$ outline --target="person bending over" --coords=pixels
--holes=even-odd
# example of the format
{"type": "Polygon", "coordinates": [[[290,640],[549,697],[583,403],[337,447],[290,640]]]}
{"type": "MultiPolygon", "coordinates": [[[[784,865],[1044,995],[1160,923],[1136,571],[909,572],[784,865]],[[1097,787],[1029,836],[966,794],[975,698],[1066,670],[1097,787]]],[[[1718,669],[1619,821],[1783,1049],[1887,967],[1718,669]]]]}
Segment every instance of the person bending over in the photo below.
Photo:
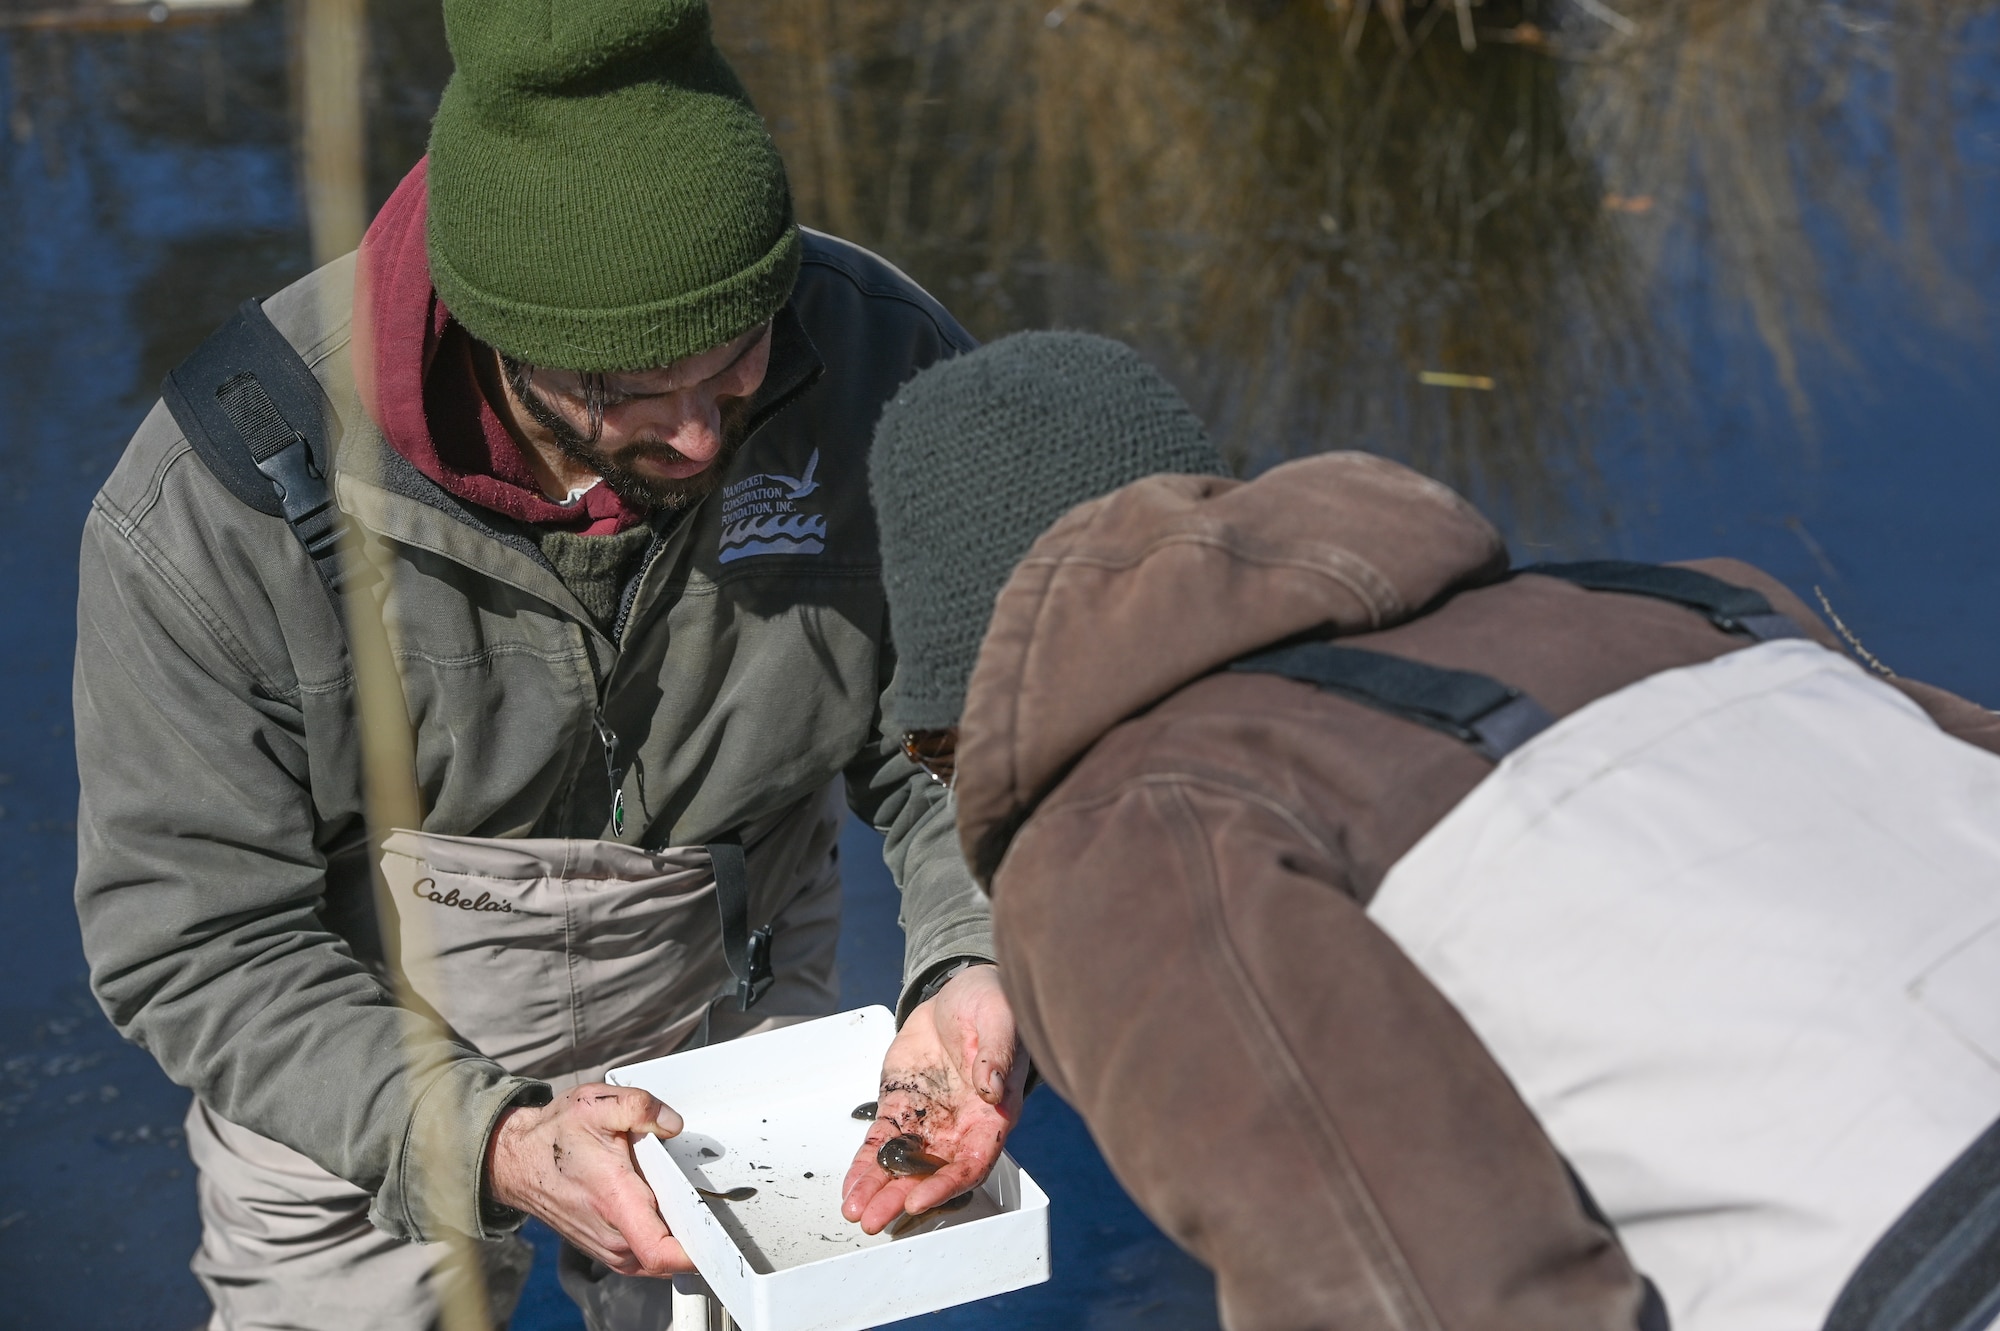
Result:
{"type": "Polygon", "coordinates": [[[954,785],[967,863],[992,896],[1002,981],[1036,1066],[1085,1119],[1121,1181],[1156,1222],[1215,1271],[1225,1326],[1465,1331],[1981,1327],[2000,1309],[2000,720],[1935,688],[1862,670],[1797,598],[1756,568],[1724,559],[1661,567],[1610,562],[1513,568],[1495,527],[1449,489],[1382,458],[1336,451],[1232,480],[1187,405],[1128,348],[1081,334],[1022,334],[924,372],[884,410],[870,464],[900,669],[889,707],[908,749],[954,785]]]}

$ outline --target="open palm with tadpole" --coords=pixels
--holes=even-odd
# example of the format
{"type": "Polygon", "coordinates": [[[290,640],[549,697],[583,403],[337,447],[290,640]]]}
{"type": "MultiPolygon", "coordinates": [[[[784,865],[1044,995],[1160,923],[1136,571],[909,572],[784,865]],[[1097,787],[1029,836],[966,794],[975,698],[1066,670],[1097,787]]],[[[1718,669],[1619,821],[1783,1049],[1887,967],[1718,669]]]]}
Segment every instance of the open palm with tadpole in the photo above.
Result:
{"type": "Polygon", "coordinates": [[[885,1056],[876,1115],[843,1185],[843,1215],[873,1235],[903,1214],[917,1215],[943,1204],[979,1185],[997,1162],[1007,1135],[1019,1118],[1029,1062],[1018,1041],[1013,1015],[993,966],[980,964],[960,973],[910,1015],[885,1056]]]}

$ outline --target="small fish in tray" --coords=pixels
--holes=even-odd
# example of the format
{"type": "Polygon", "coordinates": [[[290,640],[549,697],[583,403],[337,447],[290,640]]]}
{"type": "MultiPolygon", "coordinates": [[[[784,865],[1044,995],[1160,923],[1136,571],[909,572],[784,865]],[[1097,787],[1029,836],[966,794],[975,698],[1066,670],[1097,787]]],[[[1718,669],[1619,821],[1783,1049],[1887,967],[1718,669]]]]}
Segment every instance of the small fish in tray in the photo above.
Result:
{"type": "Polygon", "coordinates": [[[893,1240],[909,1236],[930,1221],[963,1209],[972,1202],[976,1190],[968,1190],[924,1211],[899,1217],[887,1230],[893,1240]]]}

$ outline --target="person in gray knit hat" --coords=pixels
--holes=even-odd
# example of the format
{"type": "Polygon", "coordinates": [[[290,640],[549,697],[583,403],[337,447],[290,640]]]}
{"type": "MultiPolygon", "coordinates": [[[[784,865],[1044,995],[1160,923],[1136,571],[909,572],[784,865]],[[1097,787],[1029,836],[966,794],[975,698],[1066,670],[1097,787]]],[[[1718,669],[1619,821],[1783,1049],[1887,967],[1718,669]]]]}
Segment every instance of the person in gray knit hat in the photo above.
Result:
{"type": "Polygon", "coordinates": [[[1991,1326],[2000,1301],[1991,1218],[2000,1212],[2000,966],[1993,942],[2000,913],[2000,715],[1921,683],[1869,673],[1800,599],[1764,572],[1729,558],[1663,566],[1608,560],[1511,568],[1500,532],[1450,489],[1376,455],[1331,451],[1232,480],[1183,403],[1128,349],[1081,335],[1032,334],[925,371],[884,409],[869,466],[899,675],[886,702],[909,756],[950,788],[964,863],[991,901],[997,972],[1022,1050],[1083,1121],[1132,1200],[1215,1276],[1221,1324],[1238,1331],[1431,1327],[1444,1331],[1888,1331],[1991,1326]]]}
{"type": "MultiPolygon", "coordinates": [[[[950,785],[950,744],[994,598],[1034,538],[1065,511],[1147,476],[1165,472],[1224,477],[1228,471],[1196,416],[1171,385],[1128,346],[1084,332],[1018,333],[927,369],[908,382],[886,406],[876,429],[869,470],[897,670],[885,698],[885,732],[902,733],[904,753],[942,785],[950,785]]],[[[919,1027],[900,1036],[885,1060],[879,1116],[856,1156],[844,1185],[844,1214],[872,1234],[902,1215],[942,1203],[967,1186],[964,1162],[924,1179],[890,1178],[876,1154],[897,1131],[911,1131],[924,1107],[895,1087],[916,1082],[935,1041],[919,1027]]],[[[958,1071],[1010,1123],[1031,1070],[1015,1050],[981,1045],[958,1071]]],[[[978,1029],[1012,1031],[1012,1016],[996,1014],[978,1029]]],[[[984,960],[964,963],[992,974],[984,960]]],[[[921,1126],[935,1130],[935,1112],[921,1126]]]]}
{"type": "Polygon", "coordinates": [[[1037,331],[1016,334],[918,375],[884,408],[870,461],[871,496],[880,518],[884,576],[899,664],[889,703],[894,724],[910,732],[955,725],[994,598],[1035,537],[1068,509],[1152,474],[1227,475],[1227,468],[1195,414],[1171,384],[1127,345],[1089,333],[1037,331]]]}

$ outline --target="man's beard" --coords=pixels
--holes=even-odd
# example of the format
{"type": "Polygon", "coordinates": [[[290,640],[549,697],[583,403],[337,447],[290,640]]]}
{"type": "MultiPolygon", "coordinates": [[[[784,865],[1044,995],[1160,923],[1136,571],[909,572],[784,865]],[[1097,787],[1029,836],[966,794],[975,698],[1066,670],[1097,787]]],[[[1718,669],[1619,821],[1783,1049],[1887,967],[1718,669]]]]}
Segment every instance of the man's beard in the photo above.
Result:
{"type": "Polygon", "coordinates": [[[687,460],[685,455],[661,439],[640,439],[622,447],[616,460],[582,434],[532,390],[516,395],[530,416],[550,432],[562,454],[594,471],[616,496],[637,509],[677,511],[692,508],[716,488],[725,469],[744,439],[749,406],[748,399],[728,399],[719,405],[722,444],[715,457],[698,474],[683,478],[648,476],[633,469],[623,459],[649,458],[670,463],[687,460]]]}

